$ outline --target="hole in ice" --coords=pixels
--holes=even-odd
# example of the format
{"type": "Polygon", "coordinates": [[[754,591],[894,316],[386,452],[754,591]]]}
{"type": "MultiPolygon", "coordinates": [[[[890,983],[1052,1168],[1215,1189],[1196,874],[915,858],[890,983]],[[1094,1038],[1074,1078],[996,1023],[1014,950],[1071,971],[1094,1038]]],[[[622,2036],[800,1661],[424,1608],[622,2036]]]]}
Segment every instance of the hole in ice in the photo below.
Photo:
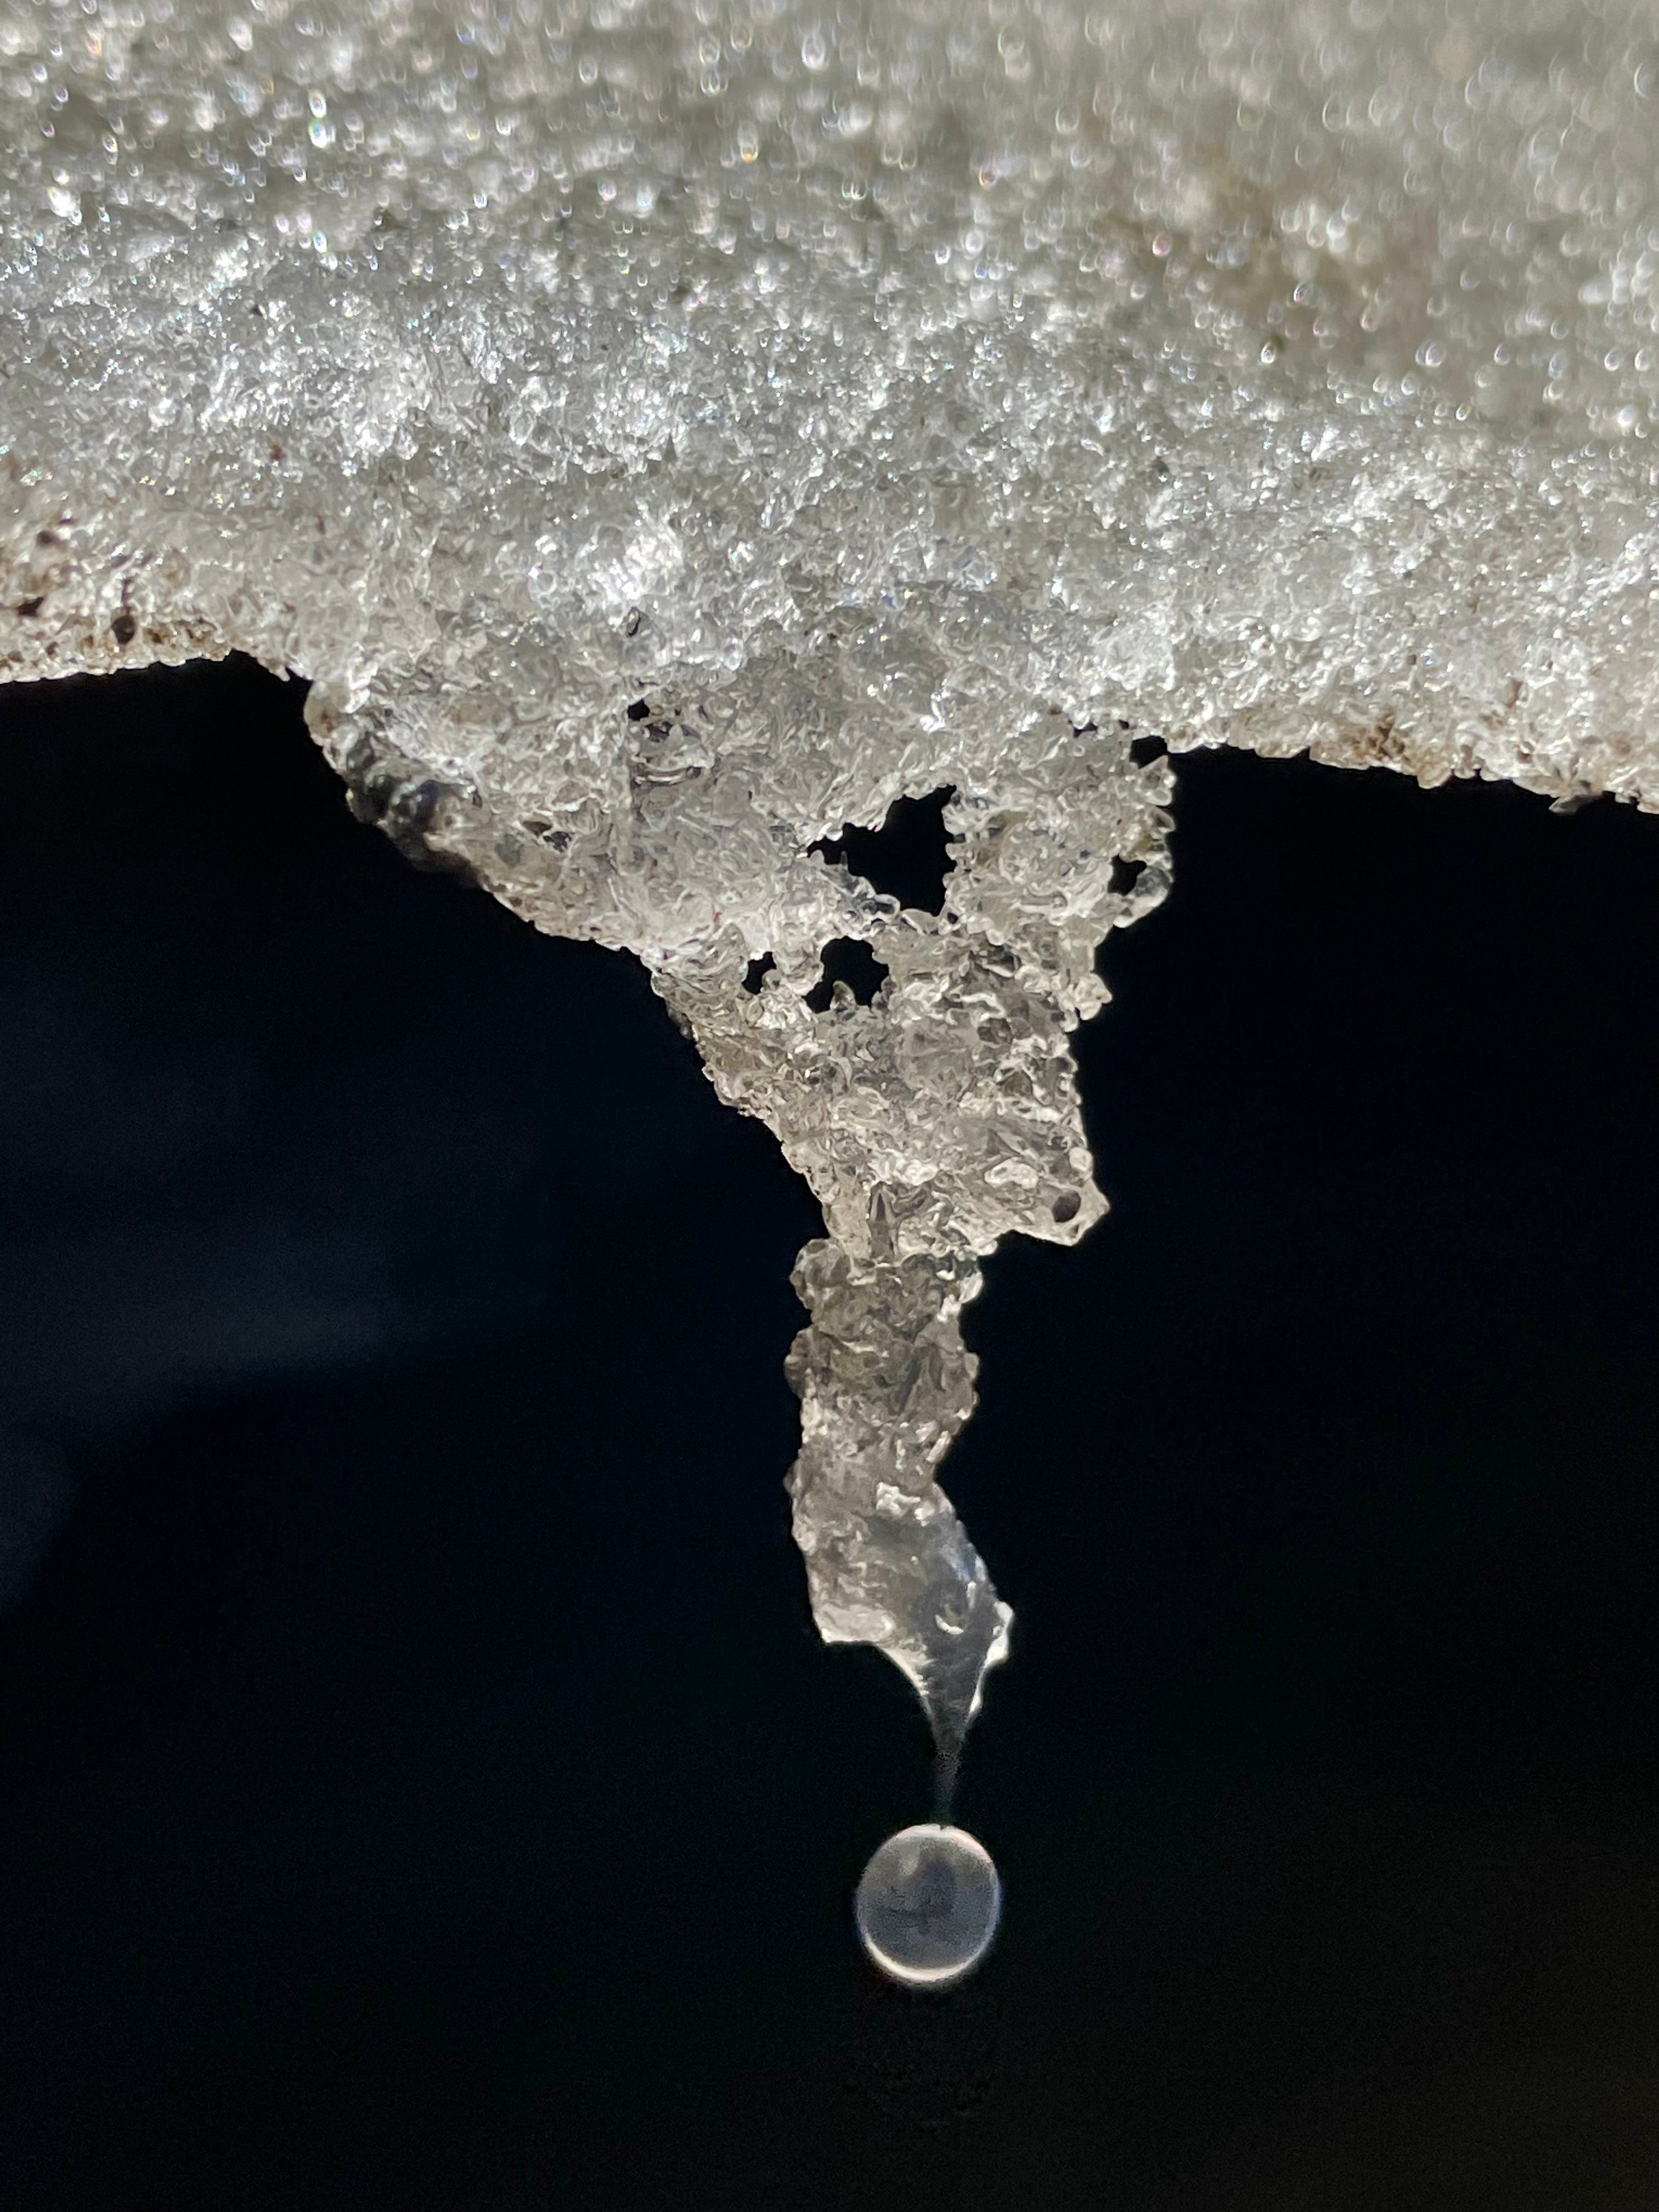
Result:
{"type": "Polygon", "coordinates": [[[836,939],[823,947],[822,978],[807,995],[805,1004],[816,1012],[828,1012],[833,1002],[834,986],[838,981],[848,984],[857,1004],[868,1006],[891,971],[875,957],[869,945],[859,939],[836,939]]]}
{"type": "Polygon", "coordinates": [[[1001,1887],[993,1860],[974,1837],[957,1827],[927,1822],[902,1830],[883,1843],[866,1864],[855,1893],[854,1913],[861,1940],[872,1962],[892,1979],[910,1986],[940,1987],[959,1979],[978,1964],[991,1945],[1000,1917],[1001,1887]]]}
{"type": "Polygon", "coordinates": [[[629,704],[626,709],[627,717],[630,721],[637,722],[647,720],[651,708],[645,699],[637,699],[629,704]]]}
{"type": "Polygon", "coordinates": [[[768,952],[748,963],[742,986],[750,994],[758,994],[762,988],[764,976],[774,970],[775,964],[773,955],[768,952]]]}
{"type": "Polygon", "coordinates": [[[1056,1224],[1063,1224],[1076,1218],[1081,1208],[1080,1194],[1074,1191],[1067,1191],[1061,1194],[1054,1200],[1051,1210],[1053,1218],[1056,1224]]]}
{"type": "Polygon", "coordinates": [[[954,795],[954,787],[945,787],[921,799],[902,797],[894,802],[878,831],[847,824],[840,839],[820,841],[808,849],[821,854],[830,866],[842,864],[880,892],[895,898],[901,908],[938,915],[944,908],[945,879],[952,869],[949,836],[943,819],[945,806],[954,795]]]}
{"type": "Polygon", "coordinates": [[[1119,856],[1112,860],[1109,878],[1109,889],[1113,894],[1124,895],[1132,890],[1144,872],[1146,863],[1139,859],[1130,860],[1119,856]]]}

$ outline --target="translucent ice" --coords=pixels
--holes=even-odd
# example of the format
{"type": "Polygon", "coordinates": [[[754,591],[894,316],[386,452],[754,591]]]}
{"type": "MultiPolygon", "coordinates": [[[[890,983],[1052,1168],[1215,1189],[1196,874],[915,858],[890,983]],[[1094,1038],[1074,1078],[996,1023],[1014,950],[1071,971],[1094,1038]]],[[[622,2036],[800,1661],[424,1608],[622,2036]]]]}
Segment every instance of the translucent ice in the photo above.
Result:
{"type": "Polygon", "coordinates": [[[827,1236],[802,1255],[795,1521],[823,1635],[878,1644],[920,1686],[943,1741],[964,1728],[1010,1620],[935,1480],[974,1395],[957,1322],[985,1253],[1010,1230],[1071,1243],[1099,1217],[1066,1037],[1103,1000],[1096,946],[1164,891],[1170,774],[1141,738],[1290,752],[1658,804],[1659,27],[1633,0],[0,0],[0,672],[24,678],[239,649],[312,678],[307,719],[363,811],[402,842],[453,855],[536,926],[637,951],[726,1098],[766,1120],[823,1203],[827,1236]],[[904,908],[814,847],[940,791],[955,862],[939,914],[904,908]],[[817,988],[835,940],[867,945],[879,989],[817,988]]]}

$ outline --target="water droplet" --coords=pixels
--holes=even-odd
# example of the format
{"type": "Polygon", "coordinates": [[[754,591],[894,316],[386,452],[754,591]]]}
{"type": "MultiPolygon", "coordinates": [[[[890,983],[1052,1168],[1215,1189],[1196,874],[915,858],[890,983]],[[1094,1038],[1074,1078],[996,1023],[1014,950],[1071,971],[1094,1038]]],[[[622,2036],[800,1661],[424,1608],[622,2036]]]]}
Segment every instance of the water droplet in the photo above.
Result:
{"type": "Polygon", "coordinates": [[[861,1938],[872,1963],[895,1980],[911,1986],[942,1987],[959,1979],[976,1966],[991,1945],[1000,1918],[1002,1890],[993,1860],[974,1837],[959,1828],[927,1822],[907,1828],[889,1838],[871,1857],[858,1886],[854,1909],[861,1938]]]}

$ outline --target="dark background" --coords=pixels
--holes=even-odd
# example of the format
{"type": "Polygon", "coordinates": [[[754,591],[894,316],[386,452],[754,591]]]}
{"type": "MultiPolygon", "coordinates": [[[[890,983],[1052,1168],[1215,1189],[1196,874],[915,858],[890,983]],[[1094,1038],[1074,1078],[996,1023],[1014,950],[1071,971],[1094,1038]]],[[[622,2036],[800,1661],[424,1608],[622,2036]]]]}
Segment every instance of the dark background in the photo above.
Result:
{"type": "Polygon", "coordinates": [[[1604,801],[1565,818],[1524,793],[1209,755],[1180,762],[1175,892],[1105,955],[1115,1001],[1078,1042],[1109,1219],[1075,1253],[1012,1242],[970,1320],[984,1398],[945,1479],[1018,1620],[969,1749],[957,1811],[999,1858],[1007,1900],[998,1950],[949,1997],[889,1988],[856,1951],[849,1894],[867,1853],[931,1802],[927,1732],[902,1680],[876,1654],[818,1644],[781,1490],[796,1419],[780,1363],[799,1320],[787,1272],[817,1214],[763,1130],[723,1110],[633,961],[545,939],[356,822],[301,726],[300,690],[238,665],[0,692],[0,2198],[19,2212],[301,2207],[1073,2206],[1243,2212],[1644,2212],[1659,2202],[1659,1831],[1653,1650],[1658,1580],[1659,823],[1604,801]]]}

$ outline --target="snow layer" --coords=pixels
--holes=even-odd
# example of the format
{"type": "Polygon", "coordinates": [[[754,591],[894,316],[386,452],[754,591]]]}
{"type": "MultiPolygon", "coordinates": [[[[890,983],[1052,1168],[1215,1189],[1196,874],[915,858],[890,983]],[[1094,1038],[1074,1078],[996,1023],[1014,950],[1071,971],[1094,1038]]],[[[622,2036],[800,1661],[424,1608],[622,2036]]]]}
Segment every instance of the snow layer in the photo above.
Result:
{"type": "Polygon", "coordinates": [[[1260,0],[1241,6],[1038,0],[0,0],[0,673],[26,678],[240,650],[311,678],[307,719],[363,810],[402,841],[453,856],[536,926],[638,952],[726,1099],[767,1120],[823,1203],[827,1236],[802,1254],[795,1522],[823,1633],[878,1644],[916,1681],[945,1745],[959,1740],[1010,1620],[933,1477],[974,1397],[957,1322],[983,1255],[1010,1230],[1071,1243],[1103,1212],[1079,1117],[1066,1032],[1103,1003],[1096,947],[1164,892],[1170,773],[1140,738],[1516,780],[1564,801],[1598,790],[1659,805],[1654,707],[1659,656],[1659,18],[1621,0],[1260,0]],[[905,909],[812,848],[942,789],[955,860],[941,913],[905,909]],[[889,971],[871,1003],[817,987],[825,945],[854,939],[889,971]]]}

